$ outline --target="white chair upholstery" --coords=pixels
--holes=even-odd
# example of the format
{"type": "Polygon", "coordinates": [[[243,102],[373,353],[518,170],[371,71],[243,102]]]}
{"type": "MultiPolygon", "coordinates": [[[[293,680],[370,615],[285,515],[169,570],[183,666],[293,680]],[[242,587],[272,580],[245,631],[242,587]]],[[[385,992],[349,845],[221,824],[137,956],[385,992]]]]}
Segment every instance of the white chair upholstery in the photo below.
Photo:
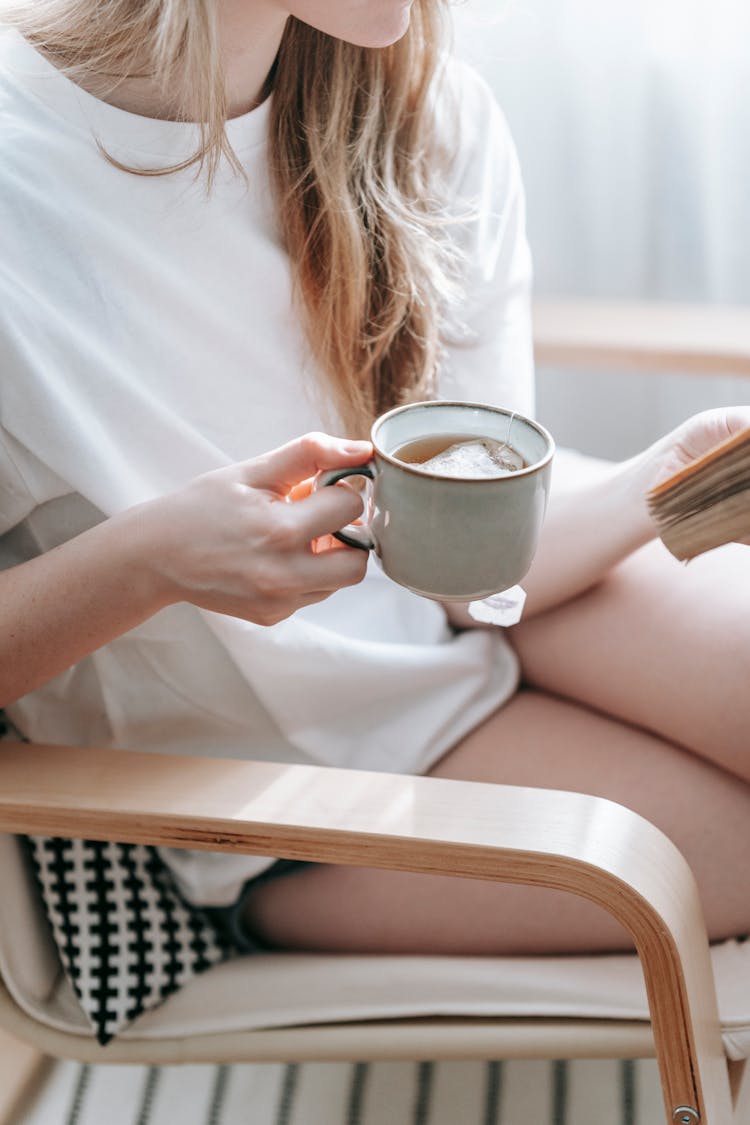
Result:
{"type": "MultiPolygon", "coordinates": [[[[613,1020],[638,1021],[648,1037],[649,1012],[640,963],[635,955],[539,958],[361,956],[263,953],[222,963],[195,978],[159,1008],[142,1016],[118,1038],[120,1042],[179,1040],[279,1027],[422,1017],[454,1017],[613,1020]]],[[[16,1005],[33,1020],[69,1035],[90,1039],[92,1034],[70,986],[64,976],[15,838],[2,835],[0,845],[3,894],[0,912],[0,974],[16,1005]]],[[[750,1054],[750,942],[728,941],[713,947],[712,956],[720,1007],[723,1043],[728,1057],[740,1060],[750,1054]]],[[[101,1050],[102,1061],[117,1053],[117,1044],[101,1050]]]]}

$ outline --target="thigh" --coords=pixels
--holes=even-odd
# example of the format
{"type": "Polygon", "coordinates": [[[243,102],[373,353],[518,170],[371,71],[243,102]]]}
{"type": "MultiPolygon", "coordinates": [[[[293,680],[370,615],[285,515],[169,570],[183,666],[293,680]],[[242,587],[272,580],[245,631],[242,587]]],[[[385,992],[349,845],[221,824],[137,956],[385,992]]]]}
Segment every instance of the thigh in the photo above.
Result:
{"type": "MultiPolygon", "coordinates": [[[[708,763],[652,735],[568,702],[535,692],[522,692],[440,761],[432,772],[437,776],[574,790],[605,796],[637,810],[665,830],[686,855],[696,875],[713,939],[750,930],[750,873],[742,858],[750,853],[750,788],[708,763]]],[[[259,888],[247,902],[246,922],[250,930],[273,947],[356,952],[506,954],[600,951],[630,948],[629,937],[603,910],[577,897],[560,892],[442,876],[316,865],[259,888]]]]}
{"type": "Polygon", "coordinates": [[[748,781],[750,775],[750,548],[734,545],[706,554],[686,566],[673,559],[659,542],[634,554],[616,569],[609,578],[587,594],[521,623],[509,633],[520,658],[526,684],[572,699],[632,723],[638,724],[707,758],[748,781]]]}

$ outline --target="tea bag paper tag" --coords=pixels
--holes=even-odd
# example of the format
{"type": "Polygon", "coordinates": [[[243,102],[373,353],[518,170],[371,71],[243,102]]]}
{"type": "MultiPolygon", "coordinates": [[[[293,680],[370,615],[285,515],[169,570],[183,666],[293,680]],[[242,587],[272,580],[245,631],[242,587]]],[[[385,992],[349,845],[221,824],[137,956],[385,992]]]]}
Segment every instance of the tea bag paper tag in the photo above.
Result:
{"type": "Polygon", "coordinates": [[[469,603],[468,610],[470,616],[479,623],[507,627],[518,623],[522,614],[527,594],[519,584],[508,589],[495,594],[485,599],[469,603]]]}

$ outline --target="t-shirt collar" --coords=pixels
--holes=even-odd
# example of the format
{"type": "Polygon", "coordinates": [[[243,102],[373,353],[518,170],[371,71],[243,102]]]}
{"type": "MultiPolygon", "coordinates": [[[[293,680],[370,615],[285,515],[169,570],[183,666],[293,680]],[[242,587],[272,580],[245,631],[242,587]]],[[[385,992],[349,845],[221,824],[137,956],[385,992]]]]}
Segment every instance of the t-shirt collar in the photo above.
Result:
{"type": "MultiPolygon", "coordinates": [[[[121,150],[144,156],[180,160],[193,155],[200,142],[200,127],[193,123],[154,119],[123,110],[97,98],[80,87],[40,53],[16,30],[6,30],[0,36],[0,66],[11,78],[58,115],[93,134],[108,151],[121,150]]],[[[229,142],[236,153],[240,155],[263,143],[266,138],[271,101],[269,96],[260,106],[227,122],[226,131],[229,142]]]]}

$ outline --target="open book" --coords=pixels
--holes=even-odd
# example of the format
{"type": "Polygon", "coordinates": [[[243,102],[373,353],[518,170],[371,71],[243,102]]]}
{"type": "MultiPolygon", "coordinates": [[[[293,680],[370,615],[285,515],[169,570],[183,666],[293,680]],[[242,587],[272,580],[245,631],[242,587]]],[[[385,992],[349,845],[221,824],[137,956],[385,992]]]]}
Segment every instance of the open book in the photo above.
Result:
{"type": "Polygon", "coordinates": [[[721,443],[650,491],[647,496],[648,505],[663,541],[672,554],[679,559],[686,560],[729,542],[750,538],[750,427],[721,443]]]}

